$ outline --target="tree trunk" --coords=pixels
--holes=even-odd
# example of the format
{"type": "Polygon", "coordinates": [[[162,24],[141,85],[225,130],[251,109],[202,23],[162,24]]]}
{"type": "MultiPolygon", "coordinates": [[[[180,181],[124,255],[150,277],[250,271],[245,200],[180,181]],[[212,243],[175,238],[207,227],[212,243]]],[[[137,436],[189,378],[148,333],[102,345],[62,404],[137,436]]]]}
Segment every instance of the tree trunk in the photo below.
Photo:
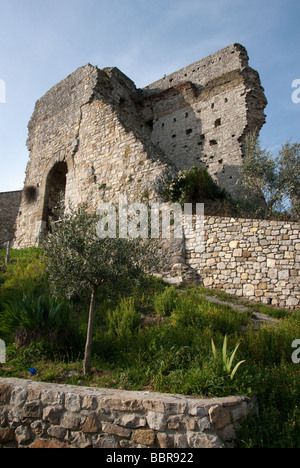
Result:
{"type": "Polygon", "coordinates": [[[90,303],[89,316],[88,325],[87,336],[86,340],[85,353],[83,367],[83,373],[85,374],[89,374],[91,370],[91,352],[92,346],[93,326],[95,309],[96,301],[97,288],[98,287],[94,286],[91,295],[90,303]]]}

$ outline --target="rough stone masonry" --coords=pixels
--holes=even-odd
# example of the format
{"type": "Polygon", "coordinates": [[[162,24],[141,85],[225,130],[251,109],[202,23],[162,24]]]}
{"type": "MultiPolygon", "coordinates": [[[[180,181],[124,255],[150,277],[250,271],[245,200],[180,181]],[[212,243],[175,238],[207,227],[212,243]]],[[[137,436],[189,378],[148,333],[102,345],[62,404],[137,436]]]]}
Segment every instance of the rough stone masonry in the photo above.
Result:
{"type": "Polygon", "coordinates": [[[0,448],[12,447],[25,448],[220,448],[231,446],[236,436],[236,431],[248,415],[257,413],[257,402],[255,398],[233,397],[205,399],[147,392],[135,392],[51,384],[18,379],[0,379],[0,448]]]}
{"type": "Polygon", "coordinates": [[[246,133],[255,129],[260,130],[265,121],[264,109],[267,103],[258,73],[248,66],[248,56],[244,46],[233,44],[228,47],[156,82],[143,89],[137,89],[133,82],[117,68],[100,69],[89,64],[80,68],[52,88],[36,103],[34,112],[28,126],[29,132],[27,143],[30,155],[19,214],[16,224],[16,247],[38,245],[48,226],[48,220],[61,192],[74,206],[87,201],[96,208],[100,201],[114,202],[122,194],[126,194],[129,201],[155,201],[157,197],[154,188],[155,179],[167,168],[186,169],[196,165],[200,167],[206,165],[210,173],[219,184],[231,193],[235,193],[239,167],[242,162],[242,146],[246,133]]]}

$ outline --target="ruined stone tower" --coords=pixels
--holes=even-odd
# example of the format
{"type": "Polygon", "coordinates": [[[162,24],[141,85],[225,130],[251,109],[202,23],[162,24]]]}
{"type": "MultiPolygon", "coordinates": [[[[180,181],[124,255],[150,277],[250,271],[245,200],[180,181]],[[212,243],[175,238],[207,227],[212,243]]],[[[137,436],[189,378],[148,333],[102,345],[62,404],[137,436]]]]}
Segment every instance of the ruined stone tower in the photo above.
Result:
{"type": "Polygon", "coordinates": [[[214,179],[231,193],[235,193],[239,167],[242,161],[242,146],[245,135],[255,128],[260,130],[265,121],[264,109],[267,103],[258,73],[248,66],[248,57],[245,48],[237,43],[162,79],[142,89],[137,89],[132,81],[116,68],[100,69],[89,64],[80,68],[56,85],[37,101],[33,115],[28,125],[29,133],[27,144],[30,155],[19,214],[16,224],[16,247],[24,247],[38,244],[47,227],[49,218],[61,192],[76,206],[82,202],[88,202],[96,208],[99,201],[114,201],[122,193],[127,195],[129,200],[140,200],[144,197],[151,201],[156,199],[154,182],[164,169],[170,166],[180,169],[206,165],[214,179]]]}

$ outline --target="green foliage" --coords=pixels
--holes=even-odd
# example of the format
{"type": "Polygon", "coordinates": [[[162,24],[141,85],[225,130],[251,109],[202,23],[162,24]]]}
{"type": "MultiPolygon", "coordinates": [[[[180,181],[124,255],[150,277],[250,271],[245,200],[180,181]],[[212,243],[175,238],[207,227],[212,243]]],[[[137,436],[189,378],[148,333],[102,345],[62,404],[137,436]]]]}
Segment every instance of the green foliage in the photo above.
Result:
{"type": "Polygon", "coordinates": [[[250,329],[244,334],[243,339],[242,347],[245,355],[251,356],[251,359],[257,362],[262,362],[266,365],[280,364],[283,361],[289,362],[291,358],[291,345],[296,337],[300,336],[300,312],[295,312],[284,319],[281,319],[280,322],[274,325],[264,325],[258,330],[250,329]]]}
{"type": "Polygon", "coordinates": [[[276,157],[268,150],[263,148],[256,132],[253,132],[247,135],[244,144],[244,158],[242,166],[240,170],[240,183],[244,190],[244,198],[252,200],[262,206],[266,219],[275,214],[285,211],[298,221],[300,214],[300,143],[291,144],[290,141],[283,145],[276,157]]]}
{"type": "Polygon", "coordinates": [[[5,256],[5,251],[0,251],[0,283],[1,287],[0,292],[0,308],[3,303],[18,296],[21,297],[24,292],[32,294],[37,292],[42,293],[47,291],[47,277],[45,272],[46,266],[40,249],[34,248],[28,248],[30,249],[18,250],[11,250],[11,262],[7,265],[4,264],[5,256]]]}
{"type": "Polygon", "coordinates": [[[191,168],[177,174],[169,172],[167,174],[163,174],[156,182],[156,190],[158,194],[165,201],[177,202],[183,205],[185,203],[201,203],[208,199],[214,200],[219,199],[225,200],[227,198],[227,194],[225,190],[220,188],[214,181],[208,172],[206,167],[198,168],[196,165],[191,168]]]}
{"type": "MultiPolygon", "coordinates": [[[[230,376],[231,380],[233,379],[240,365],[245,362],[245,360],[241,361],[238,363],[236,365],[232,370],[232,368],[234,361],[235,356],[240,345],[240,341],[237,345],[231,355],[228,354],[227,345],[228,347],[228,339],[227,335],[225,335],[223,344],[222,353],[222,359],[223,369],[226,373],[231,375],[230,376]]],[[[218,359],[218,354],[213,339],[211,340],[212,346],[212,350],[214,359],[217,361],[218,359]]]]}
{"type": "Polygon", "coordinates": [[[154,308],[156,312],[160,315],[165,316],[170,316],[175,307],[178,295],[174,286],[171,286],[166,288],[163,292],[154,296],[154,308]]]}
{"type": "Polygon", "coordinates": [[[145,270],[155,264],[155,253],[150,245],[145,246],[141,239],[130,240],[119,238],[99,238],[95,229],[100,218],[95,213],[89,213],[85,204],[75,210],[71,206],[66,211],[63,205],[59,207],[57,214],[60,221],[51,225],[51,230],[43,245],[43,250],[47,257],[47,269],[51,289],[54,295],[63,296],[70,298],[79,296],[86,293],[90,294],[93,289],[98,288],[103,284],[108,288],[115,289],[116,285],[120,286],[128,281],[132,283],[143,275],[145,270]]]}
{"type": "Polygon", "coordinates": [[[28,330],[40,331],[44,333],[51,331],[63,331],[70,323],[70,319],[72,308],[71,304],[62,300],[53,298],[47,294],[37,297],[23,294],[22,299],[9,302],[0,314],[0,332],[9,334],[15,332],[17,328],[28,330]]]}
{"type": "MultiPolygon", "coordinates": [[[[57,347],[57,339],[66,337],[66,325],[62,332],[54,334],[55,342],[45,336],[39,341],[19,349],[9,343],[7,347],[7,363],[0,366],[0,377],[17,377],[28,378],[28,369],[33,366],[39,370],[36,380],[49,381],[79,385],[88,385],[117,388],[121,387],[127,390],[147,390],[207,397],[217,397],[254,394],[258,395],[260,410],[259,415],[246,421],[239,432],[236,447],[299,447],[300,416],[299,411],[300,374],[299,365],[291,362],[292,342],[300,336],[300,314],[276,311],[275,315],[282,317],[278,324],[266,325],[258,329],[246,328],[248,316],[221,304],[209,303],[205,298],[207,292],[204,288],[194,287],[180,292],[175,290],[177,296],[171,308],[171,315],[162,316],[154,312],[154,299],[170,288],[162,282],[152,278],[149,282],[136,283],[134,289],[129,292],[135,296],[125,299],[107,298],[106,291],[100,289],[98,299],[101,303],[96,310],[95,330],[93,343],[92,372],[87,376],[82,373],[82,359],[86,329],[87,305],[86,297],[76,304],[70,320],[80,335],[77,345],[57,347]],[[230,376],[240,361],[245,361],[233,375],[233,380],[230,376]],[[214,355],[212,351],[212,339],[214,344],[214,355]]],[[[31,322],[38,323],[35,312],[31,322]]],[[[229,300],[222,292],[222,300],[229,300]]]]}
{"type": "Polygon", "coordinates": [[[97,227],[100,217],[95,213],[90,213],[86,204],[75,209],[70,205],[66,211],[64,204],[59,204],[56,215],[57,222],[51,222],[51,230],[44,242],[43,249],[47,257],[47,269],[51,290],[55,296],[62,296],[68,298],[73,298],[88,293],[90,297],[90,302],[86,344],[83,366],[85,375],[90,372],[91,354],[93,336],[94,318],[98,290],[103,284],[108,289],[114,289],[117,285],[120,294],[121,287],[128,282],[132,283],[139,280],[144,276],[146,270],[150,270],[156,259],[151,240],[146,245],[142,239],[124,239],[119,237],[113,238],[108,237],[104,238],[99,237],[97,233],[97,227]]]}
{"type": "Polygon", "coordinates": [[[141,318],[140,314],[136,310],[134,300],[133,298],[121,299],[120,303],[114,311],[108,313],[107,322],[108,330],[108,334],[111,334],[119,338],[127,338],[131,337],[138,327],[140,323],[141,318]]]}
{"type": "Polygon", "coordinates": [[[259,376],[259,390],[258,394],[259,402],[259,414],[248,418],[237,433],[237,438],[235,446],[238,448],[300,448],[300,410],[299,406],[300,396],[300,376],[299,365],[284,362],[279,365],[274,365],[267,367],[261,365],[256,367],[256,371],[259,376]]]}

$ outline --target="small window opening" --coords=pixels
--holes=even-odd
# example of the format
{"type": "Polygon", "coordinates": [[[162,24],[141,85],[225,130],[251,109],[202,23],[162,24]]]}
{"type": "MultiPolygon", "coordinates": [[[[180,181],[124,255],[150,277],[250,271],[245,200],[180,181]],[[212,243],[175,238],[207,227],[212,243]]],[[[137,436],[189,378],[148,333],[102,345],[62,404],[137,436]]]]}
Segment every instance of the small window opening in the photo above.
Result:
{"type": "Polygon", "coordinates": [[[214,125],[215,127],[216,128],[221,126],[221,118],[220,118],[216,120],[214,125]]]}
{"type": "Polygon", "coordinates": [[[210,140],[209,144],[210,142],[210,146],[214,146],[218,144],[216,140],[210,140]]]}
{"type": "Polygon", "coordinates": [[[145,124],[147,128],[151,131],[153,131],[153,125],[154,127],[153,119],[149,119],[151,120],[148,120],[145,124]]]}

